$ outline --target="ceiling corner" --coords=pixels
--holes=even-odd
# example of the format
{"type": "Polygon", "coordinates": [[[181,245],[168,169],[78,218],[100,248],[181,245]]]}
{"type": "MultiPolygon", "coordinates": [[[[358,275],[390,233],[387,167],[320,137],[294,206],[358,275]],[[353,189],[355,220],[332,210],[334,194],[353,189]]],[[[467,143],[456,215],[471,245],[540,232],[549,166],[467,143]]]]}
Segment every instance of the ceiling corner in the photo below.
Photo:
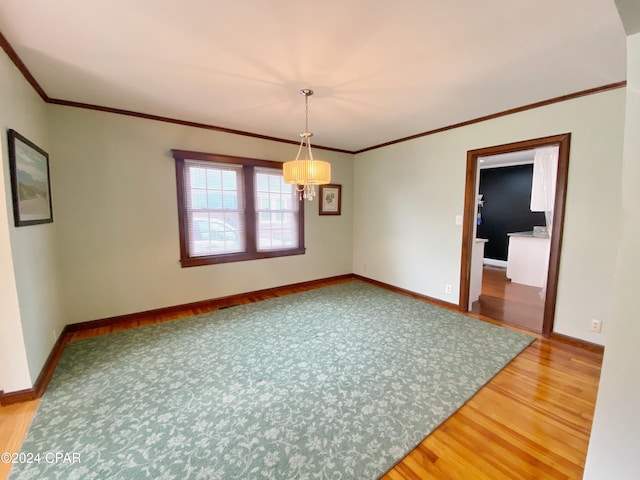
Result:
{"type": "Polygon", "coordinates": [[[640,2],[637,0],[614,0],[627,35],[629,36],[640,32],[640,2]]]}

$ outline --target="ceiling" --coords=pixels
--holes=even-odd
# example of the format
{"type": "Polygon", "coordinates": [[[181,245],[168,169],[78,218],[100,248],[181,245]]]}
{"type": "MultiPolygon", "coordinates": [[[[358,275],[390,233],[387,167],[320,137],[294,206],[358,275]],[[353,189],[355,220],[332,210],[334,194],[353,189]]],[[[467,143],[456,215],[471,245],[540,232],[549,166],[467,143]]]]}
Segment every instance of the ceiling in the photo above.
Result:
{"type": "Polygon", "coordinates": [[[619,12],[626,31],[627,35],[632,35],[640,32],[640,2],[637,0],[615,0],[616,6],[619,12]]]}
{"type": "Polygon", "coordinates": [[[304,126],[304,100],[298,90],[309,87],[316,92],[309,100],[309,128],[315,133],[313,144],[354,151],[537,102],[626,80],[626,36],[613,0],[401,0],[327,0],[313,3],[290,0],[151,0],[0,0],[0,30],[49,98],[127,110],[296,141],[304,126]]]}

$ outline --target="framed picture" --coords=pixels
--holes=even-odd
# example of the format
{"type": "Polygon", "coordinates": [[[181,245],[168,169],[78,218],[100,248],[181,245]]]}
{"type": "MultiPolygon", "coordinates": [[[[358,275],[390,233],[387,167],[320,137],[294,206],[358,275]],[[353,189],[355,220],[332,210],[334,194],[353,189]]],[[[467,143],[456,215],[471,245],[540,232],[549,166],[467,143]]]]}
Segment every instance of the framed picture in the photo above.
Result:
{"type": "Polygon", "coordinates": [[[319,195],[320,199],[319,206],[319,215],[341,215],[341,185],[335,184],[319,185],[319,195]]]}
{"type": "Polygon", "coordinates": [[[36,145],[15,131],[10,129],[8,133],[9,160],[15,227],[53,222],[48,154],[36,145]]]}

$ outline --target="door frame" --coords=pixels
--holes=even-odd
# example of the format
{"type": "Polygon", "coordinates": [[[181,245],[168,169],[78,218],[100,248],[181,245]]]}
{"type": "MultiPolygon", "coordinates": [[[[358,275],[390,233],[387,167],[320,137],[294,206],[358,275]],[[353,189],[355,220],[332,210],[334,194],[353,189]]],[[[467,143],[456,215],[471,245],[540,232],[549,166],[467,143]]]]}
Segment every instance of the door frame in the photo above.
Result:
{"type": "Polygon", "coordinates": [[[462,243],[459,307],[463,312],[469,312],[469,295],[474,225],[476,221],[476,205],[478,161],[479,157],[513,152],[546,146],[559,145],[558,163],[550,251],[547,279],[547,287],[544,308],[542,334],[549,337],[553,329],[557,292],[561,248],[562,243],[568,174],[571,132],[557,135],[467,151],[467,158],[463,230],[462,243]]]}

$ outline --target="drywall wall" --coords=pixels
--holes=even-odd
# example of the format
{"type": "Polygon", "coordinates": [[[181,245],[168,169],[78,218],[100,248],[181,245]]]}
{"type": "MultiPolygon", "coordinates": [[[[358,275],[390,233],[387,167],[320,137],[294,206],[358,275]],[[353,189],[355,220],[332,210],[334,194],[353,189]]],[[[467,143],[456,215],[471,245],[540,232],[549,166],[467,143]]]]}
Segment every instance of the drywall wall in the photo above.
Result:
{"type": "Polygon", "coordinates": [[[620,236],[611,238],[618,240],[618,253],[614,284],[616,292],[614,313],[615,321],[610,323],[600,382],[596,408],[584,476],[584,480],[597,480],[605,478],[628,480],[640,478],[640,435],[640,416],[637,409],[640,404],[640,348],[640,304],[637,297],[640,280],[640,257],[638,253],[638,239],[640,235],[640,127],[640,32],[627,39],[627,55],[628,61],[625,136],[622,176],[622,227],[620,236]]]}
{"type": "Polygon", "coordinates": [[[554,330],[563,334],[601,344],[605,343],[606,328],[602,335],[589,332],[590,318],[601,319],[605,325],[614,320],[611,315],[615,253],[608,247],[619,231],[620,186],[625,89],[617,89],[482,122],[358,154],[355,160],[354,238],[354,272],[393,285],[456,304],[459,296],[462,227],[455,224],[455,216],[463,214],[466,159],[469,150],[570,132],[572,136],[564,232],[554,330]],[[453,285],[452,294],[445,294],[445,283],[453,285]]]}
{"type": "MultiPolygon", "coordinates": [[[[29,373],[20,315],[10,239],[9,225],[10,193],[6,190],[9,186],[6,179],[5,166],[8,161],[6,153],[6,140],[0,154],[3,167],[0,171],[0,316],[1,320],[0,325],[0,390],[9,391],[31,388],[31,377],[29,373]]],[[[5,119],[1,118],[0,122],[4,125],[5,119]]]]}
{"type": "Polygon", "coordinates": [[[352,207],[353,155],[315,149],[315,156],[332,162],[332,183],[343,184],[342,216],[318,216],[318,199],[305,203],[306,255],[185,268],[180,267],[175,170],[171,149],[181,149],[281,161],[294,158],[298,146],[114,114],[60,106],[50,106],[51,150],[56,159],[57,182],[54,200],[59,237],[57,256],[60,262],[61,296],[67,323],[80,322],[213,298],[338,275],[352,273],[352,207]]]}
{"type": "MultiPolygon", "coordinates": [[[[47,224],[15,228],[12,206],[6,129],[14,129],[46,150],[48,145],[46,106],[3,51],[0,55],[0,112],[2,172],[0,179],[0,389],[8,392],[32,387],[54,343],[53,331],[60,332],[62,322],[58,305],[56,267],[54,253],[54,240],[55,224],[47,224]]],[[[53,187],[53,200],[55,212],[55,187],[53,187]]],[[[55,158],[51,163],[55,170],[55,158]]]]}

